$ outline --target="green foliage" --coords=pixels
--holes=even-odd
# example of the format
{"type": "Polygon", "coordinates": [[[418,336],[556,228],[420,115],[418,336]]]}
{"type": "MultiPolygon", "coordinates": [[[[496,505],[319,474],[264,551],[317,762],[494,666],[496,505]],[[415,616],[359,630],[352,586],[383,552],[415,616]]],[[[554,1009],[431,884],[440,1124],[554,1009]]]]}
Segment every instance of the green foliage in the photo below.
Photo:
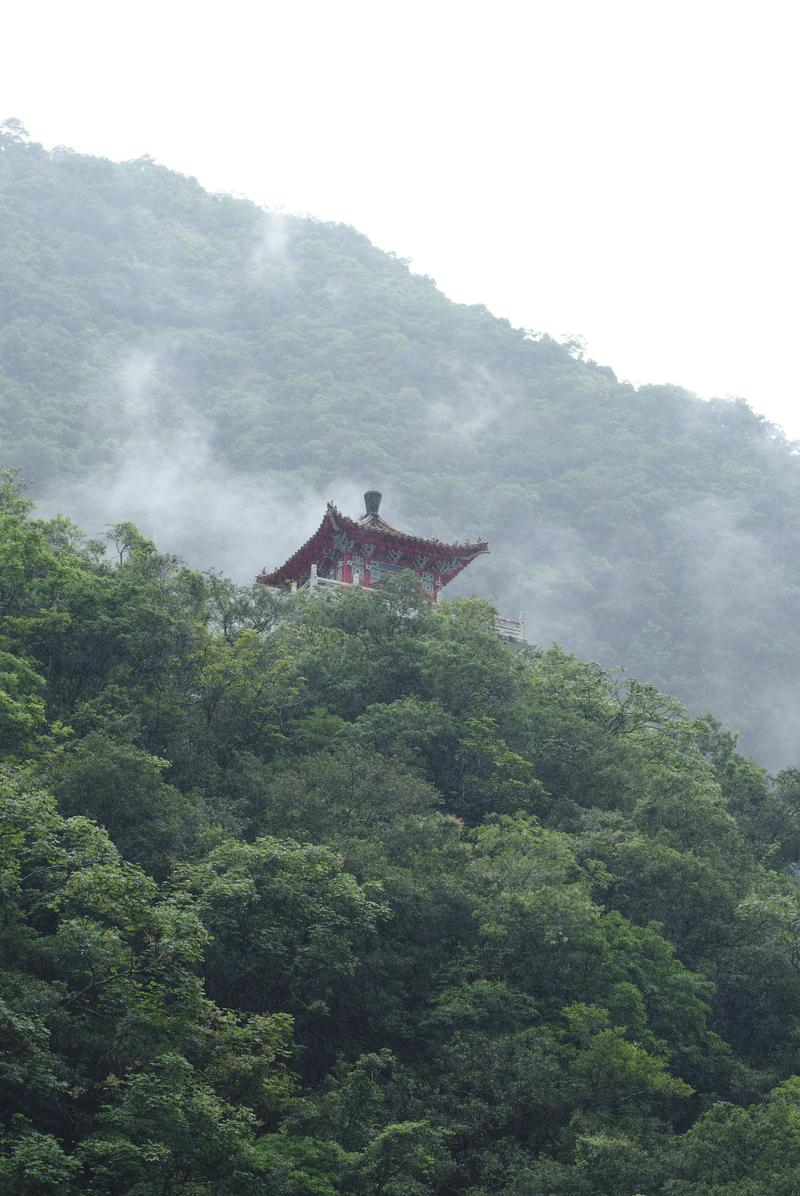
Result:
{"type": "Polygon", "coordinates": [[[373,933],[382,908],[342,869],[342,861],[328,849],[264,837],[251,844],[230,840],[214,848],[203,860],[182,870],[180,878],[185,887],[198,895],[200,912],[212,936],[205,961],[208,987],[220,1004],[258,1011],[278,1008],[321,1015],[328,1011],[326,1004],[339,976],[352,974],[357,964],[359,945],[373,933]]]}
{"type": "Polygon", "coordinates": [[[428,608],[405,577],[379,595],[347,594],[331,601],[275,600],[185,568],[128,526],[112,528],[114,553],[89,544],[68,521],[40,522],[11,483],[4,489],[0,562],[3,701],[0,836],[0,1193],[162,1196],[556,1196],[747,1196],[794,1192],[800,1035],[800,883],[797,878],[797,775],[786,769],[775,780],[736,752],[735,738],[711,718],[696,720],[651,687],[554,649],[508,648],[494,636],[492,608],[464,600],[428,608]]]}
{"type": "Polygon", "coordinates": [[[101,731],[90,731],[69,750],[58,757],[51,772],[51,786],[62,810],[68,814],[81,813],[90,815],[106,829],[125,858],[140,864],[156,876],[164,876],[175,862],[189,854],[197,838],[201,814],[198,802],[162,781],[170,762],[149,754],[129,743],[119,743],[101,731]]]}
{"type": "MultiPolygon", "coordinates": [[[[226,555],[232,538],[243,539],[241,575],[252,576],[271,542],[248,543],[253,520],[238,520],[262,491],[304,501],[347,477],[379,481],[410,528],[445,539],[485,536],[493,551],[473,567],[461,587],[500,596],[506,615],[526,608],[531,639],[558,642],[611,668],[623,660],[635,675],[681,698],[696,713],[713,708],[770,767],[794,765],[800,704],[800,531],[793,515],[800,499],[800,461],[781,433],[740,400],[704,402],[676,386],[631,386],[582,355],[575,343],[512,327],[481,307],[456,305],[402,261],[375,248],[352,228],[266,212],[243,200],[215,194],[145,158],[119,164],[59,149],[45,153],[13,119],[3,126],[0,177],[0,460],[22,469],[36,493],[56,502],[67,490],[82,497],[93,517],[106,518],[105,493],[125,472],[135,494],[153,487],[152,446],[168,463],[161,505],[181,551],[202,563],[226,555]],[[188,461],[213,442],[215,466],[201,513],[176,514],[171,461],[188,461]],[[228,519],[213,519],[221,475],[228,519]]],[[[248,612],[218,584],[215,597],[224,627],[266,615],[254,597],[248,612]]]]}
{"type": "Polygon", "coordinates": [[[91,1177],[85,1189],[94,1196],[111,1196],[124,1190],[147,1196],[173,1191],[178,1196],[194,1196],[195,1192],[233,1196],[265,1191],[252,1156],[253,1117],[240,1108],[228,1107],[182,1056],[172,1054],[156,1059],[148,1071],[132,1075],[126,1082],[112,1081],[109,1088],[113,1101],[103,1108],[98,1118],[99,1131],[82,1143],[78,1155],[84,1169],[91,1177]]]}
{"type": "Polygon", "coordinates": [[[747,1109],[721,1104],[714,1104],[682,1138],[680,1155],[675,1158],[676,1172],[681,1178],[668,1181],[664,1188],[665,1196],[757,1196],[768,1193],[778,1196],[790,1196],[796,1190],[798,1169],[800,1163],[800,1081],[794,1077],[775,1088],[763,1103],[747,1109]]]}
{"type": "Polygon", "coordinates": [[[45,704],[41,694],[45,683],[26,661],[7,652],[0,652],[0,750],[10,754],[14,749],[24,745],[31,747],[36,741],[38,734],[45,726],[45,704]]]}
{"type": "Polygon", "coordinates": [[[8,1155],[0,1161],[0,1193],[6,1196],[63,1196],[76,1190],[73,1182],[79,1167],[78,1161],[66,1154],[54,1137],[30,1131],[19,1136],[14,1142],[8,1155]]]}

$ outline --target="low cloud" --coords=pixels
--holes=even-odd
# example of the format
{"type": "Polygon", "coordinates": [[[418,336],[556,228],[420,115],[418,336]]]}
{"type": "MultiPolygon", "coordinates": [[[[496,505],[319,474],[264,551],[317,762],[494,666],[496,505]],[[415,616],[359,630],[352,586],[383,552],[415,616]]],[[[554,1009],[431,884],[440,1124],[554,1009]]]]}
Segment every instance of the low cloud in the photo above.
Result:
{"type": "Polygon", "coordinates": [[[161,364],[157,353],[133,352],[121,363],[115,380],[120,396],[118,443],[113,456],[96,475],[71,484],[60,478],[55,490],[42,494],[38,508],[44,516],[62,512],[72,517],[89,536],[101,536],[110,523],[131,520],[164,551],[177,553],[194,567],[218,569],[242,583],[252,580],[262,566],[276,567],[310,536],[318,525],[329,497],[349,511],[360,514],[363,496],[349,481],[336,482],[325,495],[305,486],[290,475],[247,479],[227,468],[215,448],[214,428],[179,396],[170,394],[166,411],[161,364]]]}

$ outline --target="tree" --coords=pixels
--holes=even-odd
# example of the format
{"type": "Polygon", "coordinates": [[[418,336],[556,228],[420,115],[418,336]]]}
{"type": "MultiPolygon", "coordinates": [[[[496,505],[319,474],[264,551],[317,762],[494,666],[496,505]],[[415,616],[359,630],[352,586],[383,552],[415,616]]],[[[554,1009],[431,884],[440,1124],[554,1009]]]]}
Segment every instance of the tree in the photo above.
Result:
{"type": "Polygon", "coordinates": [[[282,1009],[309,1018],[324,1018],[338,980],[353,973],[358,965],[360,947],[371,938],[384,911],[373,888],[363,888],[344,870],[341,858],[326,848],[262,837],[249,844],[228,840],[213,849],[205,859],[179,871],[184,888],[197,896],[203,919],[212,936],[207,948],[205,974],[209,992],[220,1004],[257,1012],[282,1009]]]}
{"type": "Polygon", "coordinates": [[[76,742],[71,749],[55,758],[50,769],[50,778],[61,809],[67,815],[83,814],[93,818],[106,829],[124,858],[140,864],[155,876],[164,877],[173,865],[190,854],[197,843],[203,819],[203,806],[195,795],[186,795],[163,781],[170,761],[155,757],[128,743],[118,743],[102,731],[93,731],[76,742]]]}
{"type": "Polygon", "coordinates": [[[21,121],[16,118],[7,118],[0,123],[0,148],[6,144],[17,144],[29,142],[29,135],[27,130],[24,126],[21,121]]]}

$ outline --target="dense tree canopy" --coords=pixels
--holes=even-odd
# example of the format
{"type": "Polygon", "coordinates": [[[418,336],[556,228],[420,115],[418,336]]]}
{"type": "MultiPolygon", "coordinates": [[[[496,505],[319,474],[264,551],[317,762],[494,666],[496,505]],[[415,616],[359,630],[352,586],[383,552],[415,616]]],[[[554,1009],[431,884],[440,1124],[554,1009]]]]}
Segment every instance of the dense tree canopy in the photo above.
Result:
{"type": "Polygon", "coordinates": [[[405,577],[383,593],[281,599],[192,571],[129,527],[112,529],[106,551],[64,520],[38,521],[11,482],[0,496],[0,890],[0,1119],[0,1193],[16,1196],[337,1196],[701,1196],[788,1196],[796,1189],[800,1007],[797,777],[790,770],[772,781],[712,718],[694,719],[651,687],[554,649],[510,648],[494,636],[492,607],[473,599],[428,607],[405,577]]]}
{"type": "MultiPolygon", "coordinates": [[[[242,581],[295,545],[283,528],[309,530],[320,501],[344,479],[384,489],[400,522],[443,538],[485,536],[493,549],[459,581],[460,589],[498,600],[507,615],[525,608],[531,640],[558,643],[609,668],[618,666],[685,701],[695,714],[711,710],[743,735],[744,746],[772,769],[797,764],[800,738],[800,462],[781,434],[739,401],[702,402],[674,385],[632,387],[581,355],[579,345],[516,329],[479,307],[460,306],[350,228],[264,212],[244,200],[213,194],[146,158],[122,164],[35,145],[13,121],[0,137],[0,462],[19,468],[52,509],[82,510],[94,531],[140,506],[150,525],[144,528],[199,567],[230,562],[242,581]]],[[[12,707],[2,712],[1,736],[37,717],[36,688],[18,663],[12,707]]],[[[217,748],[225,737],[225,703],[217,721],[217,748]]],[[[221,671],[249,666],[220,661],[221,671]]]]}

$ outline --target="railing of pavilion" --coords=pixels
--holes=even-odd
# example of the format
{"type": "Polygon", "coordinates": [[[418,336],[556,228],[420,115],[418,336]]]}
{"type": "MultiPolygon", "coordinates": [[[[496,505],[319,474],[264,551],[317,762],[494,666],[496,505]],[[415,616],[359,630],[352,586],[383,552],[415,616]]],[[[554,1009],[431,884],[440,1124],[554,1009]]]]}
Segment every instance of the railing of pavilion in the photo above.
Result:
{"type": "MultiPolygon", "coordinates": [[[[375,592],[375,587],[362,585],[358,572],[352,581],[347,582],[319,576],[316,564],[312,565],[309,579],[299,587],[292,583],[292,592],[313,592],[317,590],[337,590],[359,588],[367,592],[375,592]]],[[[495,620],[495,631],[500,638],[512,642],[525,642],[525,623],[524,614],[520,613],[519,619],[514,619],[498,615],[495,620]]]]}

